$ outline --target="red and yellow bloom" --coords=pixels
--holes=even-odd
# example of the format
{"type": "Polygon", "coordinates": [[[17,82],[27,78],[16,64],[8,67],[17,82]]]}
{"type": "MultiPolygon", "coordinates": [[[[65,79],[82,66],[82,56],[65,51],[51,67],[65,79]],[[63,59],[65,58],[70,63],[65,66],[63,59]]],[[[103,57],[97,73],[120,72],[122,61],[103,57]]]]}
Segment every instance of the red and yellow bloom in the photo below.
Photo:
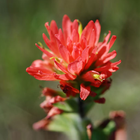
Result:
{"type": "Polygon", "coordinates": [[[113,74],[112,73],[119,69],[117,65],[121,63],[120,61],[113,63],[109,61],[116,57],[116,51],[109,52],[117,37],[113,35],[109,42],[109,40],[111,34],[110,30],[108,34],[105,38],[103,42],[99,42],[101,28],[100,24],[97,19],[95,23],[91,20],[83,30],[81,23],[77,19],[72,22],[67,15],[64,15],[62,23],[62,29],[58,29],[58,28],[54,19],[49,26],[48,22],[44,24],[49,34],[50,38],[49,40],[45,34],[43,34],[43,38],[45,42],[49,49],[49,50],[37,44],[36,45],[43,53],[42,60],[35,60],[30,67],[27,68],[26,71],[37,79],[40,80],[60,80],[60,86],[64,92],[68,95],[73,95],[80,93],[81,100],[85,100],[91,93],[91,86],[98,87],[109,77],[113,74]],[[79,85],[77,90],[75,86],[75,83],[79,85]]]}

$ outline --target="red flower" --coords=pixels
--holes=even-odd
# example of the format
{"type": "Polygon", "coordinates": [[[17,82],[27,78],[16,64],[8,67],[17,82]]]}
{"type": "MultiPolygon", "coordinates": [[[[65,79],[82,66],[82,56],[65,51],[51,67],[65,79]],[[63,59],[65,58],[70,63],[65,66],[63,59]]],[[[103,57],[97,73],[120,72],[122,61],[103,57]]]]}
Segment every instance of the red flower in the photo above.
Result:
{"type": "Polygon", "coordinates": [[[53,105],[53,104],[58,102],[62,102],[66,100],[66,98],[63,98],[58,95],[58,92],[52,89],[48,88],[44,88],[42,91],[43,96],[46,96],[45,102],[44,100],[40,105],[40,107],[44,109],[44,110],[47,114],[47,115],[44,119],[37,122],[33,125],[33,128],[37,130],[40,129],[47,129],[47,127],[50,123],[52,118],[56,115],[63,113],[63,110],[60,109],[54,106],[53,105]]]}
{"type": "MultiPolygon", "coordinates": [[[[74,82],[79,85],[80,91],[80,95],[81,99],[85,100],[91,91],[91,86],[99,87],[103,82],[106,79],[112,75],[112,73],[119,69],[117,65],[121,63],[120,61],[113,63],[110,61],[117,55],[116,51],[109,52],[117,37],[113,35],[109,42],[109,39],[111,34],[110,30],[103,42],[99,42],[100,32],[101,28],[100,24],[97,19],[96,22],[90,21],[82,31],[82,25],[77,19],[72,22],[67,15],[64,15],[62,23],[62,27],[63,31],[57,27],[56,22],[52,20],[51,24],[45,23],[45,27],[47,28],[50,38],[49,40],[45,34],[43,34],[43,38],[46,44],[50,50],[47,49],[42,46],[36,45],[43,53],[43,60],[37,60],[33,62],[31,66],[26,69],[27,72],[34,77],[39,80],[59,80],[66,84],[66,85],[62,87],[64,92],[70,90],[65,90],[72,88],[67,86],[74,82]]],[[[74,95],[74,90],[72,89],[72,95],[74,95]]],[[[70,93],[66,92],[69,96],[70,93]]]]}
{"type": "Polygon", "coordinates": [[[64,91],[62,92],[67,93],[67,96],[75,96],[78,92],[79,94],[79,90],[72,87],[72,85],[63,81],[60,81],[60,88],[64,91]]]}

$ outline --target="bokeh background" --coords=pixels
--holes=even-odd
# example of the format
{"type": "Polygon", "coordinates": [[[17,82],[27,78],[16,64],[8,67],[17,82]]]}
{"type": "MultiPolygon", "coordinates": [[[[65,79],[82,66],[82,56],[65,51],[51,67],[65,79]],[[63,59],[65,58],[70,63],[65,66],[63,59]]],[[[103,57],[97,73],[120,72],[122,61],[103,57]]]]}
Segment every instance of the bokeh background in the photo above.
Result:
{"type": "Polygon", "coordinates": [[[111,88],[106,92],[105,96],[107,100],[106,104],[102,105],[97,105],[92,109],[88,115],[95,122],[108,116],[109,112],[113,110],[123,110],[126,112],[127,124],[128,140],[136,140],[140,139],[140,120],[139,122],[140,114],[140,7],[140,0],[68,0],[46,0],[42,1],[36,0],[0,0],[0,74],[0,140],[53,140],[68,139],[63,134],[43,131],[35,131],[31,128],[33,123],[45,117],[45,112],[38,106],[44,98],[40,97],[41,91],[38,85],[57,88],[57,83],[38,81],[26,73],[25,69],[36,59],[41,59],[42,52],[36,48],[34,44],[39,41],[45,44],[42,38],[42,34],[43,32],[47,34],[44,23],[53,19],[57,22],[58,26],[61,27],[62,18],[65,13],[72,19],[70,20],[78,19],[82,22],[84,26],[91,20],[99,19],[102,27],[101,36],[100,40],[102,41],[104,33],[108,33],[108,30],[111,30],[112,34],[117,35],[117,39],[112,49],[116,49],[118,54],[115,60],[121,59],[120,70],[113,74],[113,82],[111,88]]]}

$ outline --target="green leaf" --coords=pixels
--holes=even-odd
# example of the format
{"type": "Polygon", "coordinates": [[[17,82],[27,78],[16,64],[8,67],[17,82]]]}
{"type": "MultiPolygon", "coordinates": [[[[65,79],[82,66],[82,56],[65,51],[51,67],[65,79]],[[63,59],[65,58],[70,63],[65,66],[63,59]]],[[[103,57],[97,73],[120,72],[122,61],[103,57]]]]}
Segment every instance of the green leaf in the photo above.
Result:
{"type": "Polygon", "coordinates": [[[103,130],[106,135],[110,135],[115,129],[116,125],[114,121],[110,121],[107,125],[103,130]]]}
{"type": "Polygon", "coordinates": [[[103,90],[104,90],[105,87],[93,87],[92,85],[91,90],[91,91],[95,92],[97,95],[101,95],[103,90]]]}
{"type": "Polygon", "coordinates": [[[56,115],[52,121],[48,126],[48,130],[60,132],[64,132],[67,136],[68,135],[71,140],[89,140],[87,134],[86,130],[86,126],[82,125],[85,123],[83,121],[77,113],[63,113],[60,115],[56,115]]]}
{"type": "Polygon", "coordinates": [[[95,129],[94,129],[92,133],[92,137],[91,140],[108,140],[108,136],[104,133],[102,129],[97,128],[95,129]]]}
{"type": "Polygon", "coordinates": [[[66,97],[66,94],[64,92],[60,91],[57,92],[59,96],[64,97],[66,97]]]}
{"type": "Polygon", "coordinates": [[[71,98],[69,99],[68,99],[64,102],[60,102],[53,104],[55,106],[64,111],[71,112],[78,112],[78,104],[75,98],[71,98]]]}

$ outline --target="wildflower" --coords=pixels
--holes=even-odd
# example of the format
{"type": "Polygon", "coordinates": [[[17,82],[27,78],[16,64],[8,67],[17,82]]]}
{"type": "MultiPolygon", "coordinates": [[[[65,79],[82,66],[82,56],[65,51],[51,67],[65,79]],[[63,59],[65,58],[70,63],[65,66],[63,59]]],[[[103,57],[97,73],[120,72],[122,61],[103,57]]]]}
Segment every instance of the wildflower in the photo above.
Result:
{"type": "Polygon", "coordinates": [[[63,98],[58,95],[58,92],[52,89],[48,88],[44,88],[42,91],[42,95],[46,97],[45,101],[43,101],[40,105],[40,107],[44,109],[44,110],[47,114],[47,116],[43,119],[37,122],[33,125],[33,128],[37,130],[40,129],[47,129],[47,126],[50,124],[53,117],[62,113],[63,113],[63,110],[60,109],[54,106],[53,105],[53,104],[58,102],[62,102],[66,100],[66,98],[63,98]]]}
{"type": "MultiPolygon", "coordinates": [[[[45,25],[49,34],[50,38],[49,40],[45,34],[43,34],[43,38],[45,42],[49,49],[48,51],[44,46],[36,44],[36,45],[43,53],[43,60],[37,60],[33,62],[31,66],[26,69],[27,72],[34,77],[39,80],[59,80],[61,89],[69,96],[71,95],[74,96],[79,93],[82,100],[84,100],[90,95],[92,86],[96,87],[100,87],[104,81],[112,75],[112,73],[119,69],[117,65],[121,63],[121,61],[113,62],[109,61],[116,57],[116,51],[109,52],[117,37],[113,35],[109,42],[109,39],[111,34],[110,30],[106,36],[103,42],[99,42],[101,28],[100,24],[98,20],[95,21],[95,23],[91,20],[83,30],[81,23],[77,19],[72,22],[67,15],[64,15],[62,23],[62,29],[58,29],[55,20],[51,21],[50,27],[48,21],[45,25]]],[[[104,102],[104,99],[99,99],[101,100],[96,102],[104,102]]]]}

